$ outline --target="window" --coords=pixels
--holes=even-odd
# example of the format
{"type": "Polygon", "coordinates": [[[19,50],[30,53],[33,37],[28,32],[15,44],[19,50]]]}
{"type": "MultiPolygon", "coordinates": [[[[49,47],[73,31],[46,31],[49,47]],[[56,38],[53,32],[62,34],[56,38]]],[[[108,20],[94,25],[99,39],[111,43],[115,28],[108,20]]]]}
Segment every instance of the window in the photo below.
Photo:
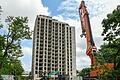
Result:
{"type": "Polygon", "coordinates": [[[61,52],[61,50],[58,51],[61,52]]]}
{"type": "Polygon", "coordinates": [[[46,67],[44,67],[44,70],[46,70],[46,67]]]}
{"type": "Polygon", "coordinates": [[[38,49],[38,46],[35,48],[38,49]]]}
{"type": "Polygon", "coordinates": [[[38,70],[38,67],[36,67],[36,70],[38,70]]]}
{"type": "Polygon", "coordinates": [[[39,70],[42,70],[42,67],[39,67],[39,70]]]}
{"type": "Polygon", "coordinates": [[[38,51],[35,52],[38,53],[38,51]]]}
{"type": "MultiPolygon", "coordinates": [[[[45,53],[45,57],[46,59],[46,55],[45,53]]],[[[45,61],[46,61],[46,60],[45,59],[45,61]]]]}
{"type": "Polygon", "coordinates": [[[61,23],[59,23],[59,26],[61,26],[61,23]]]}
{"type": "Polygon", "coordinates": [[[37,71],[35,71],[35,74],[37,74],[37,71]]]}
{"type": "Polygon", "coordinates": [[[65,25],[66,24],[62,24],[63,28],[65,25]]]}
{"type": "Polygon", "coordinates": [[[39,32],[36,33],[39,34],[39,32]]]}
{"type": "Polygon", "coordinates": [[[38,61],[38,59],[35,60],[38,61]]]}
{"type": "Polygon", "coordinates": [[[39,45],[37,42],[37,47],[39,45]]]}
{"type": "Polygon", "coordinates": [[[39,36],[36,37],[39,38],[39,36]]]}
{"type": "Polygon", "coordinates": [[[42,63],[40,63],[39,66],[42,66],[42,63]]]}
{"type": "Polygon", "coordinates": [[[37,19],[40,20],[40,18],[37,19]]]}
{"type": "MultiPolygon", "coordinates": [[[[38,52],[39,51],[35,52],[38,53],[38,52]]],[[[38,57],[38,55],[35,56],[38,57]]]]}
{"type": "Polygon", "coordinates": [[[41,19],[42,23],[44,20],[42,17],[41,19]]]}
{"type": "Polygon", "coordinates": [[[42,54],[40,57],[39,55],[39,58],[43,58],[42,54]]]}
{"type": "Polygon", "coordinates": [[[44,66],[46,66],[46,63],[44,63],[44,66]]]}
{"type": "MultiPolygon", "coordinates": [[[[44,42],[47,43],[47,41],[44,42]]],[[[47,37],[46,38],[47,40],[47,37]]]]}
{"type": "Polygon", "coordinates": [[[38,64],[39,63],[36,63],[36,67],[38,64]]]}
{"type": "Polygon", "coordinates": [[[39,62],[42,62],[42,59],[39,59],[39,62]]]}

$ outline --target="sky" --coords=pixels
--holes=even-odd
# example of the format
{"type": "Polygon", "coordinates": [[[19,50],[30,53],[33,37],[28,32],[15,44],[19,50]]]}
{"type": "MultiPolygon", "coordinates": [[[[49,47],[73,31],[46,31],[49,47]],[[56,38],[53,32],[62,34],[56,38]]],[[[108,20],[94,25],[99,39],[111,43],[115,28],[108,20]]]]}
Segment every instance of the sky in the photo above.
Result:
{"type": "MultiPolygon", "coordinates": [[[[8,16],[28,16],[29,20],[29,22],[28,24],[31,30],[33,30],[35,21],[36,15],[40,15],[39,14],[51,16],[55,19],[57,19],[60,21],[68,23],[70,26],[74,26],[76,31],[76,65],[77,70],[80,70],[86,67],[90,67],[90,60],[88,56],[86,54],[86,42],[85,38],[80,38],[81,30],[81,24],[79,20],[78,9],[79,9],[79,5],[81,1],[82,0],[0,0],[0,5],[2,8],[3,12],[1,16],[3,24],[5,19],[8,16]]],[[[90,20],[94,41],[98,49],[99,49],[101,44],[103,44],[103,40],[102,42],[103,37],[101,37],[102,30],[102,26],[101,23],[104,18],[106,18],[106,16],[107,14],[112,12],[117,6],[118,5],[120,5],[120,0],[84,0],[88,10],[90,18],[90,20]]],[[[21,42],[22,49],[24,56],[19,59],[22,61],[22,66],[24,67],[25,71],[29,71],[31,70],[32,54],[32,40],[25,40],[21,42]]]]}

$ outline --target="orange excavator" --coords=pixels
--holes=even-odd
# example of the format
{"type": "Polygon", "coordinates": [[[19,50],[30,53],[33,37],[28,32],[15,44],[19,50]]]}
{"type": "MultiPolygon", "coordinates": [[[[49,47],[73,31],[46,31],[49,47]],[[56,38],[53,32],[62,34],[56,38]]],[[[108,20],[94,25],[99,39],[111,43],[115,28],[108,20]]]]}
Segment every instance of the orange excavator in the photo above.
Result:
{"type": "Polygon", "coordinates": [[[79,8],[79,13],[81,22],[82,32],[81,37],[85,36],[87,44],[87,48],[86,53],[90,58],[91,60],[91,64],[92,66],[95,62],[96,61],[94,55],[95,54],[97,49],[96,48],[95,44],[93,40],[91,27],[89,19],[88,12],[86,8],[85,3],[86,2],[82,1],[79,8]]]}
{"type": "Polygon", "coordinates": [[[82,0],[80,5],[79,8],[79,14],[81,23],[82,31],[81,37],[85,36],[87,44],[86,54],[90,57],[91,61],[91,65],[93,65],[91,68],[94,70],[90,72],[90,77],[94,77],[98,75],[99,73],[100,75],[103,70],[102,66],[104,66],[110,69],[114,68],[113,67],[113,64],[109,64],[109,63],[99,66],[94,66],[93,64],[97,63],[96,62],[95,54],[96,54],[97,49],[94,42],[92,35],[92,32],[90,23],[87,8],[86,10],[87,6],[86,8],[85,4],[84,0],[82,0]]]}

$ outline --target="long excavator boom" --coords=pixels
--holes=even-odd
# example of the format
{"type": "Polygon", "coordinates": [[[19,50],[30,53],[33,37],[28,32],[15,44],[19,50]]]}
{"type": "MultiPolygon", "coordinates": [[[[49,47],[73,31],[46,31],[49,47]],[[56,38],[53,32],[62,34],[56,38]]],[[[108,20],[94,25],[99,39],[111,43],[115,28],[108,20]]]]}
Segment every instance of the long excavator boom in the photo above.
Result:
{"type": "MultiPolygon", "coordinates": [[[[95,59],[94,53],[96,53],[96,48],[95,44],[93,40],[91,27],[89,19],[88,12],[85,5],[85,2],[82,0],[79,8],[79,14],[81,22],[82,31],[82,35],[80,36],[85,36],[87,44],[86,54],[90,57],[91,61],[91,65],[93,65],[96,61],[96,57],[95,59]]],[[[104,67],[105,67],[109,69],[113,69],[114,65],[113,63],[108,63],[104,64],[100,66],[92,66],[93,70],[90,72],[90,76],[93,77],[98,77],[96,76],[100,74],[104,71],[104,67]]]]}
{"type": "Polygon", "coordinates": [[[87,44],[86,54],[90,57],[91,61],[91,65],[95,63],[95,59],[94,54],[96,52],[96,48],[95,44],[93,40],[91,27],[89,19],[88,12],[85,5],[85,2],[82,0],[80,5],[79,8],[79,14],[81,23],[82,31],[81,37],[84,36],[85,36],[87,44]]]}

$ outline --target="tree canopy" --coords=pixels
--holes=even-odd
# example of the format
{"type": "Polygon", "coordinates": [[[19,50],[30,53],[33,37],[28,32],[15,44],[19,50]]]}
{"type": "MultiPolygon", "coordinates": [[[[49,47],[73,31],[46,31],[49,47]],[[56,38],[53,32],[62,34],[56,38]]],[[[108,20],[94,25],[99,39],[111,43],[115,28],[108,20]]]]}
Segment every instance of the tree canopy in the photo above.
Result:
{"type": "Polygon", "coordinates": [[[28,18],[26,17],[17,17],[9,16],[5,21],[7,24],[7,26],[0,26],[0,29],[5,29],[6,32],[2,34],[0,34],[0,75],[1,73],[2,72],[5,74],[8,74],[5,71],[1,71],[5,69],[7,71],[8,71],[7,68],[8,67],[10,67],[12,75],[14,70],[14,72],[17,72],[13,74],[17,74],[17,75],[21,73],[19,70],[21,70],[23,73],[23,68],[22,68],[20,60],[18,60],[18,58],[23,56],[21,48],[21,41],[25,39],[31,39],[32,30],[31,32],[30,29],[27,24],[28,22],[28,18]]]}
{"type": "Polygon", "coordinates": [[[103,19],[102,24],[103,29],[102,36],[104,36],[104,39],[103,39],[105,42],[105,44],[101,45],[101,49],[99,50],[97,56],[96,54],[97,62],[97,66],[103,65],[104,64],[109,63],[113,64],[113,68],[112,69],[108,69],[104,71],[101,77],[102,80],[119,80],[120,76],[119,73],[120,75],[119,71],[120,73],[120,6],[118,6],[112,13],[108,14],[106,19],[103,19]]]}

